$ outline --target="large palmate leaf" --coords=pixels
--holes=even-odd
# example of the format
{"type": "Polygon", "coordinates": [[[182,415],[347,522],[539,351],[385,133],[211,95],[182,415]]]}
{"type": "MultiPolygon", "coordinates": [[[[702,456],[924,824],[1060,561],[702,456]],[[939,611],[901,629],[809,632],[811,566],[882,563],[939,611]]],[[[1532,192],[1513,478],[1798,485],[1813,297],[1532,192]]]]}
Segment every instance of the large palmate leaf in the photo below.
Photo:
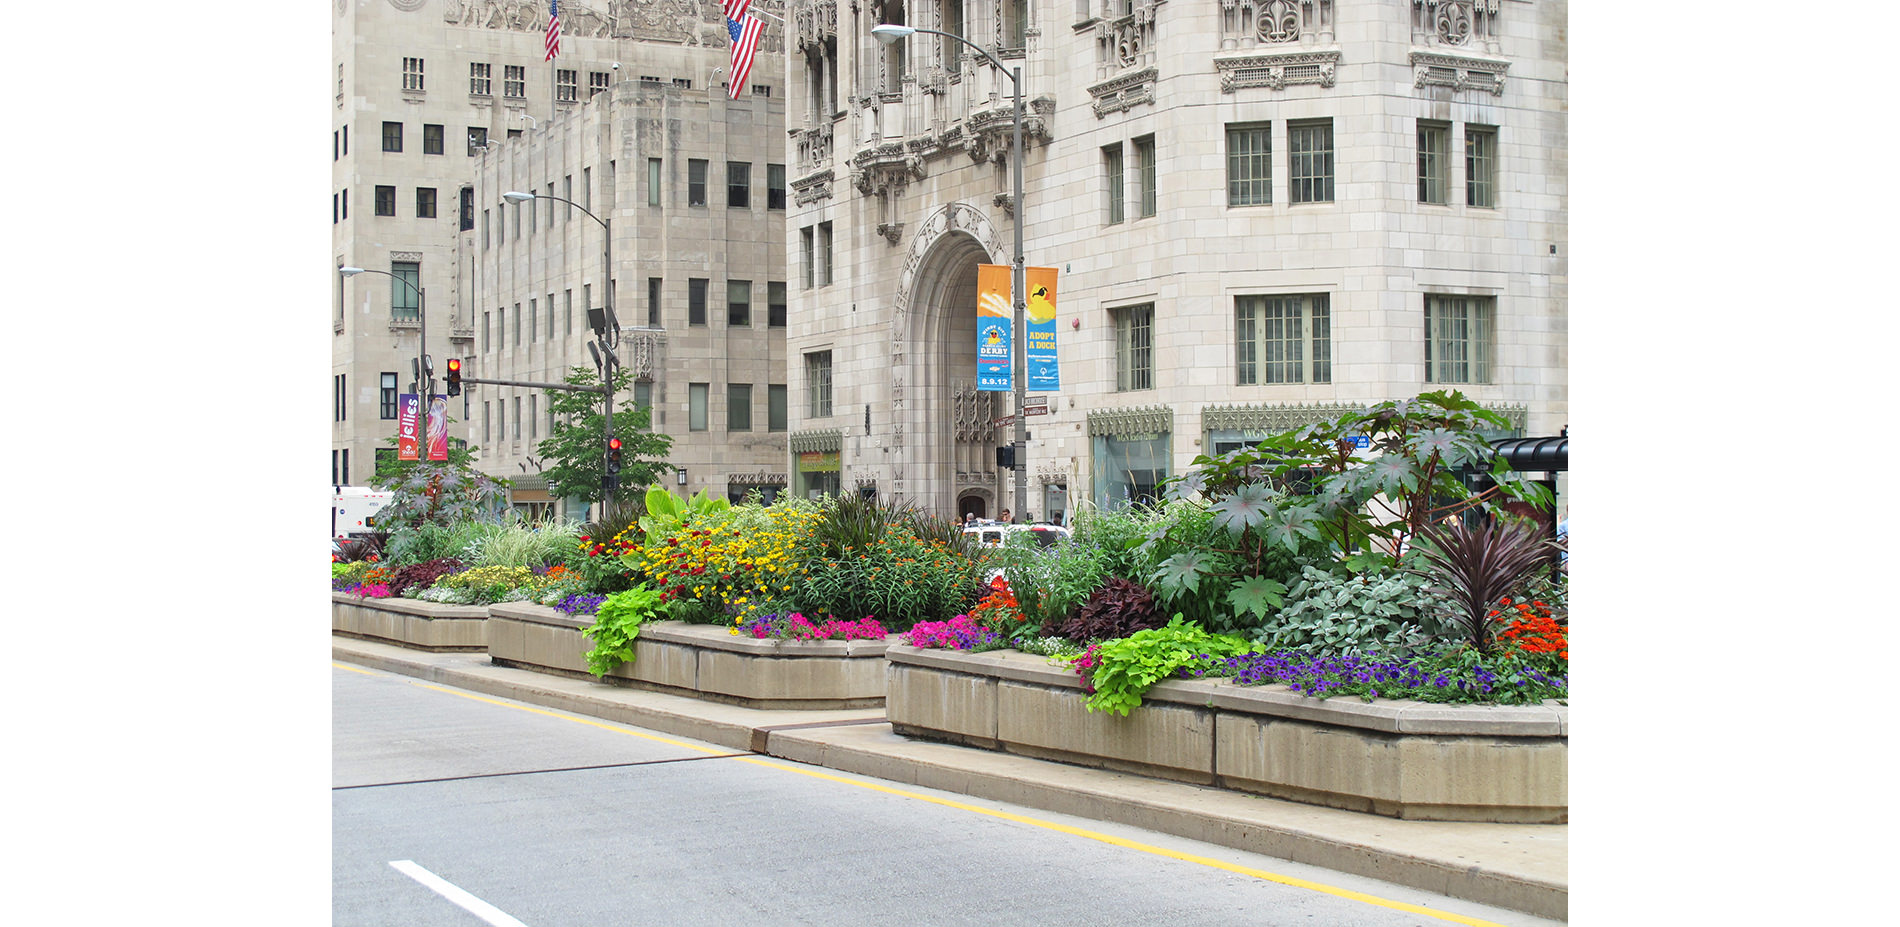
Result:
{"type": "Polygon", "coordinates": [[[1262,528],[1275,510],[1275,493],[1265,484],[1249,483],[1241,486],[1232,494],[1224,497],[1210,507],[1214,517],[1214,526],[1238,537],[1251,528],[1262,528]]]}
{"type": "Polygon", "coordinates": [[[1211,573],[1214,561],[1213,556],[1205,551],[1184,551],[1171,556],[1160,564],[1153,579],[1159,589],[1171,596],[1197,591],[1202,577],[1211,573]]]}
{"type": "Polygon", "coordinates": [[[1320,520],[1315,509],[1307,505],[1294,505],[1270,510],[1261,530],[1261,535],[1269,544],[1279,544],[1291,552],[1298,553],[1301,538],[1315,539],[1320,537],[1320,520]]]}
{"type": "Polygon", "coordinates": [[[1421,464],[1427,463],[1434,454],[1438,455],[1444,467],[1455,468],[1466,462],[1470,455],[1467,445],[1453,432],[1438,427],[1420,432],[1414,436],[1412,448],[1413,459],[1421,464]]]}
{"type": "Polygon", "coordinates": [[[1395,498],[1417,491],[1419,485],[1419,470],[1409,458],[1398,455],[1387,455],[1378,459],[1363,471],[1372,484],[1388,497],[1395,498]]]}
{"type": "Polygon", "coordinates": [[[1235,584],[1228,594],[1227,599],[1236,609],[1236,613],[1251,612],[1262,620],[1269,616],[1270,609],[1281,607],[1287,588],[1283,583],[1267,577],[1254,576],[1246,578],[1235,584]]]}

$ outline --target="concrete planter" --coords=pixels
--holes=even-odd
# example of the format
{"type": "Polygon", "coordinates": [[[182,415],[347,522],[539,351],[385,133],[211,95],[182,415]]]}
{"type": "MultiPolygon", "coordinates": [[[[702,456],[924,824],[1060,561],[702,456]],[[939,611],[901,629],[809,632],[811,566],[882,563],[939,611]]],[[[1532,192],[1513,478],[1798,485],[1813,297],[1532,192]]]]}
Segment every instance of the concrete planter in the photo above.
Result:
{"type": "Polygon", "coordinates": [[[1037,656],[1008,651],[971,654],[894,644],[885,653],[891,668],[885,714],[898,733],[1405,819],[1521,823],[1567,823],[1567,708],[1562,706],[1451,706],[1398,700],[1314,699],[1278,688],[1237,686],[1223,679],[1161,682],[1128,718],[1086,710],[1086,698],[1076,674],[1037,656]]]}
{"type": "MultiPolygon", "coordinates": [[[[726,627],[661,621],[644,624],[635,642],[636,659],[613,670],[603,681],[710,699],[753,708],[826,709],[876,707],[884,705],[886,640],[805,642],[751,639],[732,635],[726,627]]],[[[581,632],[593,624],[593,617],[571,617],[549,607],[519,603],[491,605],[488,651],[496,664],[591,679],[584,655],[593,645],[581,632]]]]}
{"type": "Polygon", "coordinates": [[[333,634],[379,641],[425,651],[479,651],[487,648],[486,630],[488,607],[479,605],[446,605],[405,598],[362,598],[344,593],[332,592],[333,634]]]}

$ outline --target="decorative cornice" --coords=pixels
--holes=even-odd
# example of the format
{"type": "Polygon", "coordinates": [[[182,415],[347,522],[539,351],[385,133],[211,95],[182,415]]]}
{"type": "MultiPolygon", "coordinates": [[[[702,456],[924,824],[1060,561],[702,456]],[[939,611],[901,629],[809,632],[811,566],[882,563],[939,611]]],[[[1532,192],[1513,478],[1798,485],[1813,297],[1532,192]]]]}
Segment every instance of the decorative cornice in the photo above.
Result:
{"type": "Polygon", "coordinates": [[[1091,411],[1088,415],[1088,433],[1092,436],[1120,436],[1171,433],[1174,414],[1170,407],[1157,405],[1091,411]]]}
{"type": "Polygon", "coordinates": [[[788,445],[791,453],[822,453],[842,450],[843,431],[839,429],[821,429],[795,432],[788,436],[788,445]]]}
{"type": "Polygon", "coordinates": [[[833,193],[834,172],[828,168],[815,174],[794,180],[790,184],[795,194],[795,203],[801,206],[831,198],[833,193]]]}
{"type": "Polygon", "coordinates": [[[1253,54],[1215,59],[1223,93],[1232,93],[1237,89],[1259,87],[1281,90],[1290,85],[1316,84],[1322,87],[1333,87],[1336,82],[1336,70],[1340,57],[1339,49],[1332,50],[1253,54]]]}
{"type": "Polygon", "coordinates": [[[390,261],[409,262],[421,262],[423,257],[422,252],[406,251],[391,251],[389,257],[390,261]]]}
{"type": "Polygon", "coordinates": [[[1140,104],[1155,104],[1154,90],[1158,75],[1158,68],[1151,66],[1120,75],[1087,88],[1094,100],[1093,111],[1098,118],[1105,118],[1109,113],[1129,110],[1140,104]]]}
{"type": "MultiPolygon", "coordinates": [[[[1343,415],[1361,413],[1369,406],[1358,403],[1271,404],[1206,405],[1201,411],[1202,429],[1207,430],[1235,430],[1274,433],[1289,431],[1306,425],[1333,420],[1343,415]]],[[[1527,427],[1528,406],[1485,402],[1483,407],[1506,418],[1520,433],[1527,427]]]]}
{"type": "Polygon", "coordinates": [[[1430,86],[1447,86],[1455,91],[1468,90],[1488,90],[1494,95],[1502,95],[1509,61],[1462,54],[1448,54],[1441,52],[1414,50],[1410,53],[1410,62],[1414,69],[1414,88],[1430,86]]]}
{"type": "Polygon", "coordinates": [[[753,473],[727,473],[727,483],[737,485],[782,485],[787,483],[787,474],[782,472],[775,473],[763,471],[753,473]]]}

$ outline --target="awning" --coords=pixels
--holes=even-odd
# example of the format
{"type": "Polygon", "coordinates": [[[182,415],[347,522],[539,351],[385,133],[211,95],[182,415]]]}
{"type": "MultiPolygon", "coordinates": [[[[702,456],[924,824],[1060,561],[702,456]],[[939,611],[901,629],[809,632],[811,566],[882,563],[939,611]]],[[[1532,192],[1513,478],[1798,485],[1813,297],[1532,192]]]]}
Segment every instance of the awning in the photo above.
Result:
{"type": "Polygon", "coordinates": [[[1493,442],[1493,449],[1513,469],[1519,471],[1567,471],[1568,435],[1555,437],[1501,439],[1493,442]]]}

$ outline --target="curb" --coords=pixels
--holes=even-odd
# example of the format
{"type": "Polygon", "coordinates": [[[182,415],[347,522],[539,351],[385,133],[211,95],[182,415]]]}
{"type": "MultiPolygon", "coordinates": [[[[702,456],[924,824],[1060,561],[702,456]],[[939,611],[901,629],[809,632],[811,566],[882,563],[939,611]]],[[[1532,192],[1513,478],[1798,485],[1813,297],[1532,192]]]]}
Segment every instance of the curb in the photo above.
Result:
{"type": "Polygon", "coordinates": [[[356,639],[332,637],[332,659],[544,707],[635,726],[792,761],[985,799],[1126,825],[1312,865],[1555,920],[1568,920],[1568,826],[1409,821],[1344,811],[954,745],[912,739],[894,733],[880,709],[759,710],[493,665],[485,653],[430,653],[356,639]]]}

